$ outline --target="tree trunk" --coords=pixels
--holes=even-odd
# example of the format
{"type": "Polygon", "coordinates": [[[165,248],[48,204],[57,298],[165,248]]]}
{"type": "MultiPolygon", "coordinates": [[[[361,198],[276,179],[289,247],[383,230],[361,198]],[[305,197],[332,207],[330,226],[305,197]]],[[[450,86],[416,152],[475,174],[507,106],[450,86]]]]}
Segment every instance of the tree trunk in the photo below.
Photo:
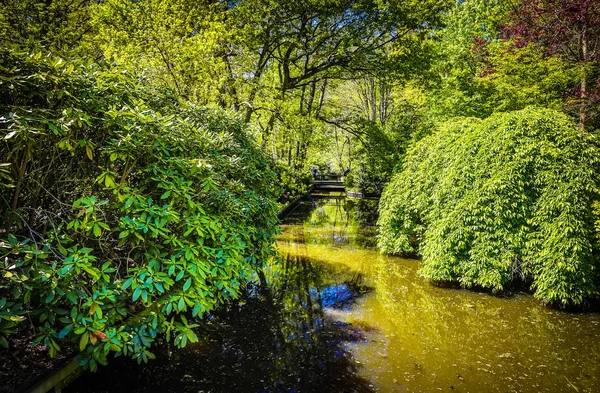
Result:
{"type": "Polygon", "coordinates": [[[325,95],[327,83],[327,79],[325,79],[321,87],[321,92],[319,101],[315,114],[315,118],[318,118],[324,102],[325,95]]]}
{"type": "Polygon", "coordinates": [[[253,106],[254,101],[258,92],[258,84],[262,75],[263,70],[266,64],[267,54],[267,48],[263,46],[261,50],[254,75],[252,79],[253,84],[249,95],[245,117],[244,121],[247,123],[249,122],[254,111],[253,106]]]}
{"type": "Polygon", "coordinates": [[[239,100],[239,96],[237,90],[235,86],[235,79],[234,75],[233,68],[230,61],[229,56],[225,55],[224,60],[227,65],[228,75],[228,79],[225,83],[224,89],[226,87],[228,92],[232,99],[233,108],[237,113],[240,107],[239,100]]]}
{"type": "Polygon", "coordinates": [[[379,114],[379,118],[382,127],[385,126],[386,121],[388,116],[388,112],[387,112],[389,105],[388,99],[389,97],[388,91],[388,87],[385,81],[381,79],[380,86],[380,91],[379,114]]]}
{"type": "Polygon", "coordinates": [[[14,215],[17,209],[18,205],[19,198],[22,186],[25,178],[25,174],[27,166],[31,153],[31,142],[28,142],[25,150],[23,154],[18,176],[17,182],[13,196],[11,207],[11,212],[8,218],[6,225],[6,229],[10,230],[14,219],[14,215]]]}
{"type": "Polygon", "coordinates": [[[310,85],[310,89],[309,96],[307,102],[307,114],[310,114],[312,111],[313,104],[315,96],[316,90],[316,85],[317,81],[313,80],[310,85]]]}
{"type": "Polygon", "coordinates": [[[377,119],[377,104],[376,89],[375,82],[374,78],[370,78],[369,81],[370,97],[369,102],[370,100],[370,120],[374,123],[377,119]]]}
{"type": "Polygon", "coordinates": [[[272,130],[274,126],[275,119],[275,115],[273,112],[270,117],[268,123],[263,132],[262,136],[261,147],[263,151],[265,151],[267,146],[267,142],[270,137],[272,130]]]}
{"type": "Polygon", "coordinates": [[[304,85],[301,90],[301,94],[299,102],[299,111],[301,115],[304,115],[304,101],[306,86],[304,85]]]}
{"type": "Polygon", "coordinates": [[[581,71],[581,82],[580,101],[581,99],[579,110],[579,128],[581,131],[585,131],[586,127],[587,93],[587,72],[586,68],[587,54],[587,41],[584,33],[582,40],[582,51],[583,63],[581,71]]]}

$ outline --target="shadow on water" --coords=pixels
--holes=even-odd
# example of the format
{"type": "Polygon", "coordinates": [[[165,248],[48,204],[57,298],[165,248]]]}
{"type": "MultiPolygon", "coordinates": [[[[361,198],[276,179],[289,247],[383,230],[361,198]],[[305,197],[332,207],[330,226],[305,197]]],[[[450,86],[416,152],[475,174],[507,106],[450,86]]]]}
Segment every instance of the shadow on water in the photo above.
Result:
{"type": "Polygon", "coordinates": [[[266,291],[252,285],[248,286],[241,300],[219,310],[202,322],[196,333],[201,341],[180,350],[164,342],[153,351],[158,358],[143,366],[123,358],[113,359],[95,374],[87,373],[70,385],[66,391],[75,392],[232,392],[352,392],[365,393],[373,391],[368,382],[357,375],[357,364],[344,347],[349,343],[365,340],[362,332],[349,324],[331,319],[326,315],[325,308],[347,309],[357,297],[367,291],[360,275],[347,272],[348,280],[344,282],[335,281],[336,272],[324,266],[314,264],[305,259],[288,255],[281,263],[273,266],[268,273],[270,288],[266,291]]]}

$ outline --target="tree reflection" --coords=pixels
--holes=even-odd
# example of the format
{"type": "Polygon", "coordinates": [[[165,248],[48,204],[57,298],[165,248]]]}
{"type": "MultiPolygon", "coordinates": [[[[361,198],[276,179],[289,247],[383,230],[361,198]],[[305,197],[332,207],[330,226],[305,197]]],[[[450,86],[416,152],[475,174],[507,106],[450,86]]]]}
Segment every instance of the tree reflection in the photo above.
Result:
{"type": "Polygon", "coordinates": [[[363,221],[368,220],[376,220],[377,201],[369,200],[352,201],[342,197],[324,197],[320,196],[300,204],[284,222],[284,232],[278,240],[299,243],[330,245],[335,247],[372,248],[376,248],[376,229],[373,225],[375,221],[370,221],[368,225],[363,221]]]}
{"type": "Polygon", "coordinates": [[[238,302],[220,310],[201,325],[197,332],[202,342],[179,350],[165,343],[157,350],[157,359],[146,365],[138,365],[123,359],[116,359],[96,374],[86,374],[70,386],[68,391],[107,392],[131,391],[136,392],[277,392],[370,392],[369,383],[356,375],[357,365],[345,349],[345,343],[362,339],[361,332],[347,324],[327,318],[322,307],[344,307],[362,293],[361,276],[355,275],[345,283],[332,282],[335,273],[306,259],[287,255],[280,264],[274,265],[267,275],[270,285],[266,291],[251,285],[247,288],[246,295],[238,302]]]}

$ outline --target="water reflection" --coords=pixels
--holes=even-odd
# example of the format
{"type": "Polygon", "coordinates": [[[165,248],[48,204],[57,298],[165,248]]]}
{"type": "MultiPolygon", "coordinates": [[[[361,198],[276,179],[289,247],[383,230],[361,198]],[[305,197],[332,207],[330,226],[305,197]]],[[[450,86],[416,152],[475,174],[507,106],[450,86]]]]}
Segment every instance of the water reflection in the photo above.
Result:
{"type": "Polygon", "coordinates": [[[124,359],[115,359],[96,374],[87,374],[68,387],[70,392],[224,392],[351,392],[366,393],[372,391],[367,380],[357,375],[357,364],[344,347],[349,343],[365,340],[362,332],[349,324],[329,317],[325,310],[329,307],[333,309],[348,309],[355,299],[367,291],[361,277],[348,269],[336,269],[326,264],[316,264],[307,259],[288,253],[281,263],[272,265],[266,275],[272,286],[267,291],[251,286],[241,301],[217,312],[209,319],[203,322],[197,332],[202,341],[179,350],[165,343],[155,350],[157,359],[144,366],[124,359]]]}
{"type": "Polygon", "coordinates": [[[310,201],[299,207],[284,225],[284,232],[277,243],[283,260],[270,266],[266,273],[270,288],[267,292],[251,287],[243,301],[219,312],[200,329],[201,343],[181,351],[164,344],[158,351],[159,359],[146,366],[139,366],[119,360],[95,376],[87,376],[69,391],[275,392],[431,392],[442,391],[465,392],[600,392],[600,314],[570,314],[547,309],[525,293],[503,298],[465,290],[440,288],[430,285],[417,276],[417,261],[381,256],[374,247],[374,227],[358,225],[357,202],[336,198],[310,201]]]}
{"type": "Polygon", "coordinates": [[[376,229],[374,225],[377,215],[377,200],[350,200],[344,197],[331,196],[326,198],[315,198],[300,205],[286,220],[282,227],[285,233],[278,239],[282,242],[289,242],[301,244],[316,244],[327,245],[335,247],[372,248],[376,248],[376,229]]]}
{"type": "Polygon", "coordinates": [[[528,295],[521,294],[508,299],[466,291],[436,288],[424,282],[417,276],[415,262],[378,256],[375,260],[373,280],[376,292],[360,300],[351,317],[344,320],[355,324],[365,321],[376,328],[377,334],[367,334],[369,345],[353,345],[353,352],[369,371],[369,378],[375,380],[380,391],[392,392],[401,387],[411,391],[433,391],[438,390],[501,392],[546,392],[568,391],[575,385],[579,391],[598,392],[598,354],[600,331],[598,315],[571,315],[549,310],[541,306],[528,295]]]}
{"type": "MultiPolygon", "coordinates": [[[[417,275],[418,262],[404,259],[382,256],[369,247],[361,248],[359,243],[350,241],[346,246],[336,245],[335,252],[331,252],[332,244],[322,241],[314,241],[313,231],[322,231],[323,227],[314,229],[306,223],[312,215],[308,214],[305,223],[285,228],[290,233],[302,233],[302,236],[281,237],[280,247],[282,251],[324,264],[334,265],[362,274],[365,285],[373,287],[374,291],[358,299],[349,312],[334,312],[334,317],[363,329],[367,340],[347,345],[355,357],[364,366],[358,372],[371,381],[378,392],[433,392],[438,391],[479,392],[600,392],[600,314],[572,314],[551,310],[542,306],[528,294],[518,293],[506,299],[465,290],[440,288],[428,284],[417,275]]],[[[332,231],[345,229],[337,223],[337,227],[326,229],[332,231]]],[[[348,231],[351,239],[357,236],[348,231]]]]}

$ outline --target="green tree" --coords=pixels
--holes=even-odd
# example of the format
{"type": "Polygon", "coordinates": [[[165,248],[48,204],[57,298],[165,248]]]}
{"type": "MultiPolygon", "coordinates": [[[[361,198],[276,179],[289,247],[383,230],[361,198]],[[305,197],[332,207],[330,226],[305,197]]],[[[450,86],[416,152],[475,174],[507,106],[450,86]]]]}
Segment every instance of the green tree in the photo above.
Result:
{"type": "Polygon", "coordinates": [[[518,47],[511,41],[507,40],[502,29],[510,20],[510,3],[499,1],[466,0],[457,3],[444,20],[446,26],[435,35],[431,49],[435,60],[431,62],[429,78],[423,82],[427,87],[431,117],[442,121],[457,116],[472,116],[484,118],[493,113],[523,109],[527,106],[534,105],[557,109],[564,109],[564,94],[578,81],[578,69],[571,63],[557,56],[547,56],[543,47],[535,43],[518,47]]]}
{"type": "Polygon", "coordinates": [[[437,281],[458,281],[465,287],[478,286],[500,291],[516,280],[530,281],[535,296],[545,302],[562,305],[577,304],[598,295],[598,266],[594,203],[598,198],[598,175],[599,155],[595,138],[581,132],[565,115],[555,111],[542,109],[527,109],[520,111],[495,114],[484,120],[470,118],[451,121],[413,147],[405,159],[403,167],[386,189],[381,202],[380,233],[379,245],[385,253],[417,252],[424,257],[420,271],[424,277],[437,281]]]}
{"type": "Polygon", "coordinates": [[[589,0],[522,0],[516,5],[504,30],[514,40],[515,46],[519,47],[534,43],[543,48],[546,55],[556,55],[573,64],[577,69],[576,89],[572,91],[564,91],[571,96],[570,101],[575,107],[579,122],[579,126],[583,130],[597,114],[596,105],[600,99],[600,89],[598,85],[600,62],[600,5],[597,1],[589,0]]]}
{"type": "Polygon", "coordinates": [[[99,4],[92,9],[92,24],[97,32],[91,39],[92,45],[98,47],[106,58],[115,60],[122,64],[145,74],[154,84],[171,87],[186,99],[202,104],[219,103],[225,107],[228,95],[227,86],[229,79],[226,56],[229,51],[227,41],[232,38],[232,34],[226,27],[223,20],[224,15],[219,5],[208,2],[192,2],[184,0],[170,0],[166,1],[148,0],[133,2],[122,0],[108,0],[99,4]]]}
{"type": "MultiPolygon", "coordinates": [[[[446,5],[446,1],[431,0],[424,3],[413,1],[391,2],[376,0],[357,2],[334,0],[314,1],[249,0],[230,2],[189,3],[183,0],[129,2],[118,0],[110,0],[93,8],[93,25],[97,35],[95,39],[105,56],[115,59],[131,68],[142,68],[151,81],[171,87],[195,102],[218,105],[238,112],[251,127],[264,150],[287,167],[290,174],[308,172],[307,164],[313,141],[332,126],[326,108],[338,82],[359,76],[384,81],[383,75],[394,69],[391,59],[397,59],[395,66],[414,55],[418,37],[426,36],[430,32],[446,5]]],[[[391,80],[387,80],[378,91],[378,97],[386,97],[390,90],[391,80]]],[[[386,118],[384,103],[387,99],[379,101],[380,120],[386,118]]]]}
{"type": "Polygon", "coordinates": [[[48,49],[64,53],[74,51],[85,35],[89,33],[91,29],[89,21],[89,10],[94,1],[86,0],[76,2],[65,0],[51,0],[47,1],[29,0],[22,1],[10,0],[5,0],[0,3],[0,41],[6,44],[10,43],[31,48],[42,46],[48,49]]]}
{"type": "Polygon", "coordinates": [[[237,298],[241,285],[251,278],[274,253],[273,237],[278,225],[273,199],[276,194],[275,176],[267,159],[246,134],[242,126],[219,111],[205,109],[189,104],[178,104],[180,97],[161,88],[157,89],[123,70],[93,63],[67,61],[50,55],[19,53],[5,49],[0,52],[0,155],[6,181],[1,185],[0,214],[3,224],[0,243],[0,345],[6,346],[16,323],[33,333],[37,342],[47,345],[52,356],[64,341],[77,342],[82,353],[82,363],[94,369],[98,363],[105,364],[109,353],[128,355],[141,362],[153,357],[150,348],[160,333],[180,347],[197,339],[186,316],[201,316],[219,304],[237,298]]]}

